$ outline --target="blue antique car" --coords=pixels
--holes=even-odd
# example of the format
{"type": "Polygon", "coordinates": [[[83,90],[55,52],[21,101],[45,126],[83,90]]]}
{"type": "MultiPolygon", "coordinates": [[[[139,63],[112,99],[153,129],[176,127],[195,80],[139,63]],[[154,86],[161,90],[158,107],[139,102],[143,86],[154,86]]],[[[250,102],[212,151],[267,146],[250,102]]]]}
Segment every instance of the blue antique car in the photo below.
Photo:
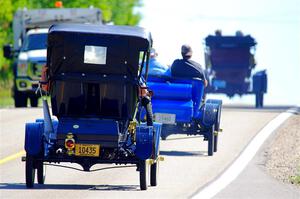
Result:
{"type": "Polygon", "coordinates": [[[204,96],[204,83],[202,79],[196,78],[183,78],[168,76],[148,76],[147,83],[149,89],[153,91],[152,103],[154,118],[155,121],[163,124],[162,128],[161,137],[164,141],[170,134],[204,135],[204,140],[208,141],[208,155],[211,156],[217,151],[218,138],[218,134],[221,130],[220,123],[222,104],[222,100],[208,99],[206,100],[204,96]]]}
{"type": "Polygon", "coordinates": [[[45,176],[45,165],[51,163],[76,163],[82,166],[82,171],[90,171],[91,166],[101,163],[121,164],[131,164],[136,165],[139,176],[141,190],[146,190],[148,186],[148,173],[150,173],[150,186],[156,186],[157,182],[159,154],[159,147],[161,128],[161,124],[153,122],[151,107],[151,97],[146,88],[146,83],[141,76],[142,68],[140,64],[147,66],[152,41],[150,33],[139,27],[66,24],[61,24],[50,27],[48,35],[47,65],[43,70],[42,86],[51,99],[52,114],[58,119],[51,119],[47,101],[43,99],[44,118],[31,123],[26,123],[25,141],[26,159],[26,184],[28,188],[34,187],[35,171],[37,171],[37,184],[44,184],[45,176]],[[147,123],[142,123],[137,116],[137,112],[142,109],[146,110],[147,123]]]}

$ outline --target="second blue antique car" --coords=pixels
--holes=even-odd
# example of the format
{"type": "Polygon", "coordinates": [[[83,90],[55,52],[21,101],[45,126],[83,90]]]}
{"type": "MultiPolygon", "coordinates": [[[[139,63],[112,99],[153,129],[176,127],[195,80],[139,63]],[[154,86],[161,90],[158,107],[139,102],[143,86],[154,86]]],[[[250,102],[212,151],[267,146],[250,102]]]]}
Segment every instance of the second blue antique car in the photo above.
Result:
{"type": "Polygon", "coordinates": [[[153,108],[154,120],[163,124],[161,136],[164,141],[169,135],[173,134],[204,135],[204,140],[208,140],[208,155],[211,156],[217,151],[218,138],[218,134],[221,130],[220,123],[222,104],[221,100],[210,99],[206,100],[204,98],[204,84],[202,79],[196,78],[190,78],[192,79],[164,76],[148,76],[148,83],[149,89],[153,91],[152,104],[153,108]]]}

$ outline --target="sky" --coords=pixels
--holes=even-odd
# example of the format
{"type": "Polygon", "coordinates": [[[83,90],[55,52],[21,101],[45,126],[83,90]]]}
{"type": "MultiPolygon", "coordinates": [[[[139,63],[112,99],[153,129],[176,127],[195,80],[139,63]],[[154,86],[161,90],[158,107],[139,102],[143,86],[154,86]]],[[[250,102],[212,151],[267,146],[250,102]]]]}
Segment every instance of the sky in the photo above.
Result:
{"type": "MultiPolygon", "coordinates": [[[[226,1],[214,0],[143,0],[143,6],[139,11],[143,17],[139,25],[149,30],[152,34],[154,43],[152,44],[159,54],[158,58],[162,63],[170,65],[177,58],[181,58],[180,51],[181,44],[190,44],[194,52],[193,59],[204,66],[204,38],[210,34],[214,34],[215,29],[221,29],[223,35],[233,35],[237,30],[241,30],[245,35],[249,34],[256,39],[257,43],[256,50],[256,56],[257,65],[254,71],[267,70],[268,78],[268,92],[265,96],[265,105],[300,105],[300,0],[226,0],[226,1]]],[[[222,99],[225,103],[232,104],[254,104],[255,95],[248,95],[241,97],[237,96],[231,99],[228,98],[224,95],[214,95],[211,97],[222,99]]]]}

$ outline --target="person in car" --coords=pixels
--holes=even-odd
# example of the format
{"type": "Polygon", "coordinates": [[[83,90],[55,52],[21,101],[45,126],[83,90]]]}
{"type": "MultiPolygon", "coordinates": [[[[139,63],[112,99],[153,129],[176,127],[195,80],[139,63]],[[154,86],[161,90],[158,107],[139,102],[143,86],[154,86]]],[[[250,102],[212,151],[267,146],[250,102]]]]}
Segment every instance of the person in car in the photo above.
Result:
{"type": "MultiPolygon", "coordinates": [[[[153,76],[161,76],[161,75],[165,76],[169,76],[170,74],[170,70],[168,66],[161,63],[157,60],[157,58],[158,54],[154,48],[152,48],[150,52],[149,66],[148,69],[148,75],[153,76]]],[[[143,74],[145,74],[145,68],[147,67],[144,67],[143,74]]]]}
{"type": "Polygon", "coordinates": [[[206,87],[208,83],[207,80],[204,69],[202,68],[200,64],[192,60],[191,59],[193,53],[192,49],[189,45],[185,44],[181,46],[181,49],[182,59],[175,59],[171,66],[171,73],[172,77],[183,77],[192,78],[197,77],[195,78],[200,78],[203,80],[205,87],[206,87]]]}

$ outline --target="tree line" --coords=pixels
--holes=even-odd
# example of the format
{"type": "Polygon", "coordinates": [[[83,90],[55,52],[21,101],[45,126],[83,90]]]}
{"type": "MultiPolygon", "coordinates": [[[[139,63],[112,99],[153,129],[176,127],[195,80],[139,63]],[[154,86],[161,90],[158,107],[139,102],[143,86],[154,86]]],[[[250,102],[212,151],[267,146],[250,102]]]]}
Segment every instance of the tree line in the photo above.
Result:
{"type": "MultiPolygon", "coordinates": [[[[62,0],[63,6],[65,8],[86,8],[90,6],[94,6],[96,8],[100,8],[102,12],[103,21],[106,23],[112,22],[117,25],[136,25],[140,22],[141,17],[140,13],[135,12],[135,9],[142,6],[141,0],[76,0],[62,0]]],[[[14,42],[13,41],[12,22],[14,13],[19,9],[26,7],[28,9],[51,8],[55,7],[55,0],[0,0],[1,9],[0,10],[0,75],[0,80],[9,80],[12,76],[10,62],[3,57],[3,45],[14,42]]]]}

